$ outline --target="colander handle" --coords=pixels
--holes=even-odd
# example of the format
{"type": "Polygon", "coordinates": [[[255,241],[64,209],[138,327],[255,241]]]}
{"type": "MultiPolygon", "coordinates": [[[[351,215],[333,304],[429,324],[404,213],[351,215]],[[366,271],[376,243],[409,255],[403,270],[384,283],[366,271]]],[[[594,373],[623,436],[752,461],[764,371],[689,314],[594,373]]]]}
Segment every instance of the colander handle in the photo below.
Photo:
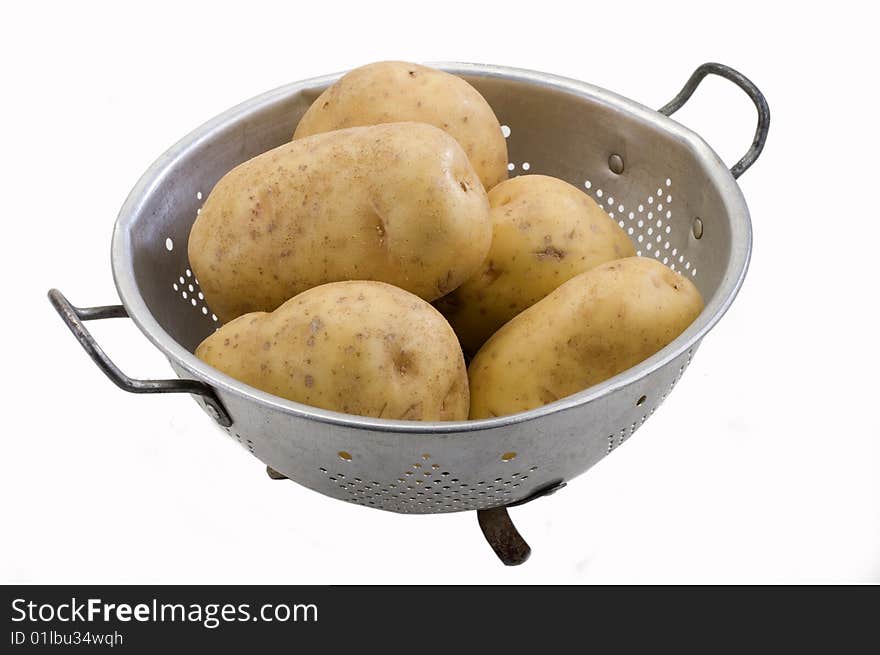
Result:
{"type": "Polygon", "coordinates": [[[730,170],[733,177],[738,178],[756,161],[765,144],[769,128],[770,116],[769,106],[764,96],[751,80],[732,68],[722,64],[709,62],[702,65],[696,69],[679,93],[674,99],[657,111],[669,117],[687,102],[703,79],[710,74],[718,75],[734,83],[747,94],[754,104],[758,113],[758,123],[751,146],[747,152],[730,170]]]}
{"type": "Polygon", "coordinates": [[[48,293],[49,300],[87,353],[108,378],[125,391],[136,393],[188,393],[202,396],[209,412],[221,426],[228,427],[232,425],[232,420],[213,390],[210,386],[201,381],[185,379],[146,380],[134,379],[127,376],[113,363],[97,343],[84,324],[84,321],[111,318],[127,318],[128,314],[123,306],[117,305],[83,308],[73,306],[59,290],[51,289],[48,293]]]}

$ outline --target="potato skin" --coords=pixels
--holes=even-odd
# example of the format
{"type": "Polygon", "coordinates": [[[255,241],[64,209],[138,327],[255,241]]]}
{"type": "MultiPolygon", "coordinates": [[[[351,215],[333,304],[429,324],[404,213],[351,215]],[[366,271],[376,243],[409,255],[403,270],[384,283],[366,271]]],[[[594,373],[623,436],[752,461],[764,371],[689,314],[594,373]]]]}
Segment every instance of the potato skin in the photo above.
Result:
{"type": "Polygon", "coordinates": [[[455,334],[442,316],[429,303],[397,287],[375,281],[353,281],[326,284],[303,292],[271,313],[248,313],[223,326],[197,346],[196,356],[223,372],[251,386],[287,399],[326,409],[379,418],[414,420],[466,420],[469,402],[466,368],[455,334]]]}
{"type": "Polygon", "coordinates": [[[212,311],[225,321],[252,311],[271,311],[303,290],[332,281],[367,279],[389,282],[430,301],[445,294],[466,280],[482,262],[492,239],[487,196],[463,151],[451,136],[429,124],[396,123],[327,133],[288,143],[243,163],[225,175],[212,190],[191,230],[188,247],[189,260],[212,311]]]}
{"type": "Polygon", "coordinates": [[[637,364],[657,352],[681,334],[703,310],[703,300],[692,282],[653,259],[633,257],[607,263],[574,277],[505,325],[481,348],[469,367],[471,401],[470,418],[477,419],[516,413],[539,407],[592,386],[637,364]]]}
{"type": "Polygon", "coordinates": [[[484,98],[469,84],[461,78],[439,70],[407,62],[388,61],[370,64],[350,71],[321,94],[304,114],[292,138],[297,139],[318,133],[350,127],[404,121],[424,122],[447,131],[460,143],[487,191],[507,177],[507,147],[498,119],[484,98]]]}
{"type": "Polygon", "coordinates": [[[489,252],[481,268],[462,285],[436,303],[458,334],[465,352],[472,356],[492,334],[516,315],[550,293],[565,281],[602,263],[635,255],[635,249],[626,234],[594,200],[577,188],[560,179],[542,175],[525,175],[505,181],[489,191],[493,236],[489,252]]]}

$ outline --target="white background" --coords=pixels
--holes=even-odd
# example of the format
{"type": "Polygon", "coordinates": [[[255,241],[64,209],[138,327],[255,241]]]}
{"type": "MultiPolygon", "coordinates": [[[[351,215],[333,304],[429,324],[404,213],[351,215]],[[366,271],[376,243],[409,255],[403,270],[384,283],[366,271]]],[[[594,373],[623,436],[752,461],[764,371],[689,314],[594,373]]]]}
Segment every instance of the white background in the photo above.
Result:
{"type": "MultiPolygon", "coordinates": [[[[878,209],[877,44],[873,21],[852,2],[780,11],[770,2],[708,3],[443,2],[267,3],[252,1],[234,3],[30,3],[5,12],[0,43],[3,64],[2,179],[3,198],[2,447],[0,454],[0,582],[222,583],[787,582],[880,581],[880,420],[878,416],[878,209]],[[85,306],[118,302],[109,267],[109,239],[116,212],[136,179],[163,150],[204,121],[238,102],[287,82],[387,58],[421,61],[454,60],[506,64],[580,78],[658,108],[671,98],[699,63],[719,60],[750,76],[768,97],[774,120],[763,156],[740,180],[754,223],[754,254],[748,278],[731,311],[707,339],[678,388],[634,439],[554,497],[511,511],[535,552],[526,566],[505,570],[484,543],[473,514],[400,516],[333,501],[290,482],[270,482],[261,465],[215,427],[188,397],[133,396],[117,390],[90,362],[45,300],[46,289],[59,286],[74,303],[85,306]]],[[[745,96],[723,80],[709,78],[677,119],[701,133],[730,164],[746,151],[756,114],[745,96]]],[[[91,324],[97,337],[124,371],[140,377],[165,377],[169,365],[128,320],[91,324]]]]}

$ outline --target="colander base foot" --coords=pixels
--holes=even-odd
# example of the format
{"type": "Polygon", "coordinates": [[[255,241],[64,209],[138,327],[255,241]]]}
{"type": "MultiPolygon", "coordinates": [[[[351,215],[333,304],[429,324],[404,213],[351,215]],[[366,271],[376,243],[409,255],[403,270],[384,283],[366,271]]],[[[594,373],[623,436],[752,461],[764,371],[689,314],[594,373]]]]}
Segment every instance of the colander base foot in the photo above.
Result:
{"type": "Polygon", "coordinates": [[[268,477],[274,480],[288,480],[287,476],[286,476],[279,472],[268,466],[267,465],[266,470],[268,477]]]}
{"type": "Polygon", "coordinates": [[[522,564],[528,559],[531,553],[531,548],[518,531],[510,518],[506,507],[497,507],[477,511],[478,522],[486,540],[500,560],[507,566],[514,566],[522,564]]]}

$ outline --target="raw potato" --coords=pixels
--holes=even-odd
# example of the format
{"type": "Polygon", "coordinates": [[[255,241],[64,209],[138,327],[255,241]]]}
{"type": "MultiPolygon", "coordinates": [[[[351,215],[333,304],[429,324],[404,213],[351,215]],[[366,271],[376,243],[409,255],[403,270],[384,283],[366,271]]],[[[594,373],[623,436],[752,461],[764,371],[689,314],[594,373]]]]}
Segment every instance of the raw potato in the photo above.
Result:
{"type": "Polygon", "coordinates": [[[703,310],[703,300],[692,282],[653,259],[634,257],[606,263],[573,278],[502,327],[483,347],[470,364],[469,373],[471,400],[470,418],[477,419],[516,413],[539,407],[587,388],[626,370],[654,354],[679,336],[703,310]]]}
{"type": "Polygon", "coordinates": [[[250,313],[221,327],[198,346],[196,356],[227,374],[251,386],[288,399],[326,409],[379,418],[415,420],[466,420],[469,402],[466,368],[455,334],[442,316],[429,304],[411,293],[381,282],[355,281],[332,283],[313,288],[289,300],[272,313],[250,313]]]}
{"type": "Polygon", "coordinates": [[[507,147],[499,122],[489,104],[470,84],[458,77],[439,70],[410,63],[390,61],[370,64],[350,71],[321,94],[305,113],[297,127],[293,138],[297,139],[314,134],[350,127],[402,121],[426,122],[446,131],[460,143],[487,191],[507,177],[507,147]]]}
{"type": "Polygon", "coordinates": [[[212,190],[192,228],[187,246],[191,267],[213,312],[225,322],[251,311],[271,311],[302,291],[328,282],[357,279],[386,281],[431,301],[447,293],[467,279],[481,264],[492,240],[488,200],[478,178],[458,143],[444,131],[422,123],[398,123],[336,131],[291,142],[251,159],[226,174],[212,190]]]}
{"type": "Polygon", "coordinates": [[[459,337],[466,353],[474,354],[491,335],[516,315],[550,293],[565,281],[602,263],[636,255],[633,246],[626,234],[595,201],[579,189],[559,179],[541,175],[527,175],[504,181],[489,192],[493,229],[493,237],[488,255],[480,269],[460,287],[437,302],[437,306],[449,320],[459,337]]]}

